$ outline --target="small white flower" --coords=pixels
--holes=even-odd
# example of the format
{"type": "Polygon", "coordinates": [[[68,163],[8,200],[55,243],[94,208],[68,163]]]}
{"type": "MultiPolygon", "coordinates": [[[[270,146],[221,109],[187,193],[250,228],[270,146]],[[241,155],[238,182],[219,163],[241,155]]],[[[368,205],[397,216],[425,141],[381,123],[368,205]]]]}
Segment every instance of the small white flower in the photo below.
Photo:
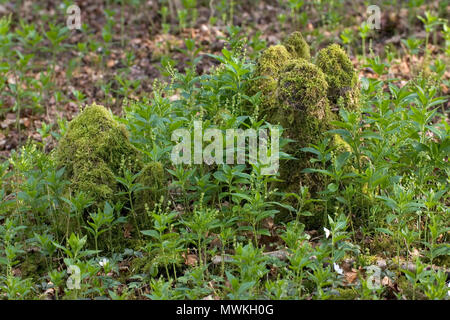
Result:
{"type": "Polygon", "coordinates": [[[323,228],[325,232],[326,238],[330,238],[329,237],[331,233],[329,229],[328,231],[328,229],[324,227],[325,228],[323,228]]]}
{"type": "Polygon", "coordinates": [[[341,275],[343,275],[343,269],[339,267],[340,266],[336,263],[334,263],[334,269],[336,272],[337,273],[341,275]]]}
{"type": "Polygon", "coordinates": [[[448,286],[449,290],[448,291],[448,296],[450,296],[450,283],[449,281],[448,286]]]}
{"type": "Polygon", "coordinates": [[[103,258],[103,259],[99,261],[99,265],[102,267],[106,266],[109,262],[109,260],[105,258],[103,258]]]}

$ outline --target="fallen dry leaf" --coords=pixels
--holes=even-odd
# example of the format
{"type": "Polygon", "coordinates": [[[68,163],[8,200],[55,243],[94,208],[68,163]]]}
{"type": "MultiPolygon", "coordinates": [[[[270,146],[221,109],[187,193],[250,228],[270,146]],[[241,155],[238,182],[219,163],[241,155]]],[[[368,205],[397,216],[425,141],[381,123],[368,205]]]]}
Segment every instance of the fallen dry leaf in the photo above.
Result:
{"type": "Polygon", "coordinates": [[[112,60],[108,60],[107,63],[107,67],[110,68],[114,67],[116,63],[116,60],[110,59],[112,60]]]}
{"type": "Polygon", "coordinates": [[[410,255],[414,258],[420,257],[421,256],[419,250],[417,248],[413,248],[410,253],[412,254],[410,255]]]}
{"type": "Polygon", "coordinates": [[[356,280],[358,276],[357,272],[351,271],[350,272],[346,272],[344,273],[345,279],[348,284],[351,284],[356,280]]]}
{"type": "Polygon", "coordinates": [[[389,277],[385,276],[382,280],[381,283],[383,286],[387,286],[391,287],[393,286],[393,282],[392,281],[389,277]]]}
{"type": "Polygon", "coordinates": [[[124,238],[130,239],[131,237],[131,232],[133,228],[130,224],[128,224],[124,226],[124,230],[123,232],[124,238]]]}
{"type": "Polygon", "coordinates": [[[193,254],[188,254],[182,253],[182,256],[185,260],[185,264],[189,266],[196,266],[198,262],[198,259],[197,255],[193,254]]]}

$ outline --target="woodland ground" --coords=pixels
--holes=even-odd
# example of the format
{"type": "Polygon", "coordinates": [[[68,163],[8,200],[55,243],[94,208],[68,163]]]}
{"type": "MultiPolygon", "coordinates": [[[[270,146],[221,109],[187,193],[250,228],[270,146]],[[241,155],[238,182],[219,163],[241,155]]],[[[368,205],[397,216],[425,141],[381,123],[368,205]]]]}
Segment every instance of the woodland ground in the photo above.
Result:
{"type": "MultiPolygon", "coordinates": [[[[72,1],[0,1],[0,18],[12,20],[8,30],[0,33],[2,42],[0,66],[0,157],[2,161],[0,221],[2,228],[0,295],[10,299],[23,298],[53,299],[64,298],[237,299],[328,299],[447,299],[449,245],[448,174],[449,54],[448,1],[374,1],[381,9],[381,29],[375,30],[363,29],[368,17],[366,1],[199,1],[135,1],[131,0],[75,1],[81,10],[82,30],[64,30],[67,18],[65,11],[72,1]],[[314,53],[334,42],[340,44],[348,54],[360,80],[366,109],[358,115],[363,121],[341,113],[342,129],[355,134],[369,128],[380,135],[391,137],[392,155],[359,169],[359,150],[368,158],[381,150],[369,134],[346,141],[353,148],[343,158],[316,148],[314,155],[327,171],[325,192],[310,195],[307,190],[297,191],[299,217],[305,203],[327,203],[319,209],[321,224],[298,224],[298,218],[284,220],[268,208],[275,210],[266,198],[273,195],[255,187],[249,171],[206,170],[188,171],[188,177],[165,161],[154,149],[145,149],[148,159],[161,161],[168,176],[168,203],[147,211],[148,219],[124,223],[119,217],[134,214],[133,200],[103,210],[103,214],[113,210],[117,216],[117,230],[124,239],[140,238],[119,252],[112,250],[114,239],[106,239],[101,254],[94,252],[103,224],[97,229],[90,224],[80,227],[69,236],[69,226],[52,220],[55,213],[66,211],[72,224],[73,214],[87,215],[84,206],[78,213],[74,201],[59,191],[58,181],[65,181],[51,165],[42,164],[67,130],[67,123],[75,117],[83,106],[96,103],[110,109],[131,132],[132,141],[138,148],[146,131],[139,126],[143,123],[159,127],[150,133],[160,138],[177,124],[173,115],[180,116],[177,103],[189,105],[198,94],[187,78],[206,75],[218,66],[218,82],[227,80],[220,71],[225,64],[213,56],[223,56],[224,47],[234,53],[243,46],[245,58],[253,64],[266,48],[279,43],[292,32],[300,30],[314,53]],[[82,265],[83,287],[79,290],[65,289],[70,261],[82,265]],[[241,221],[227,220],[213,210],[235,214],[239,207],[261,210],[262,216],[241,221]],[[370,266],[379,267],[381,287],[373,289],[368,283],[370,266]],[[388,127],[390,121],[405,122],[403,132],[421,132],[417,138],[412,134],[392,133],[388,127]],[[405,177],[405,181],[377,181],[377,175],[405,177]],[[382,110],[387,105],[396,107],[378,117],[366,110],[382,110]],[[346,180],[337,174],[338,168],[357,174],[346,180]],[[161,83],[178,84],[178,89],[162,90],[161,83]],[[144,120],[145,109],[142,105],[156,105],[144,120]],[[252,202],[257,193],[264,199],[261,205],[252,202]],[[180,232],[187,239],[185,244],[175,240],[180,232]],[[422,114],[408,107],[420,105],[422,114]],[[37,174],[27,167],[40,167],[37,174]],[[203,182],[208,185],[212,186],[200,191],[203,182]],[[298,238],[309,244],[298,244],[298,238]],[[34,142],[38,151],[29,147],[34,142]]],[[[125,189],[131,199],[133,179],[125,189]]],[[[229,114],[237,117],[246,115],[232,109],[229,114]]],[[[207,113],[214,123],[216,115],[211,108],[207,113]]],[[[187,118],[194,119],[199,113],[192,111],[187,118]]],[[[109,228],[103,237],[113,237],[109,228]]]]}

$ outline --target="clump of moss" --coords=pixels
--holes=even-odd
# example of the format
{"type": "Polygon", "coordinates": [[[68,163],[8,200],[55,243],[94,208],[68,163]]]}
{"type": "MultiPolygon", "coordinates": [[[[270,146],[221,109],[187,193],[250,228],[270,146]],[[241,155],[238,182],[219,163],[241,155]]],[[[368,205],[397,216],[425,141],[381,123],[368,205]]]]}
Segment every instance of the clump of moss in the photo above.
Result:
{"type": "Polygon", "coordinates": [[[290,63],[299,59],[310,60],[310,52],[309,47],[300,32],[294,32],[285,39],[282,44],[271,46],[264,51],[263,51],[258,60],[255,72],[256,79],[252,89],[255,93],[260,91],[262,95],[262,109],[273,108],[279,106],[278,91],[279,79],[283,72],[283,69],[290,63]]]}
{"type": "Polygon", "coordinates": [[[312,165],[308,161],[309,155],[301,151],[301,148],[308,147],[310,143],[316,144],[323,138],[322,133],[331,129],[331,122],[335,118],[330,109],[327,97],[327,85],[324,75],[321,70],[311,63],[303,59],[296,59],[287,64],[281,71],[277,90],[278,106],[266,114],[268,122],[281,124],[285,130],[284,136],[295,141],[285,147],[285,151],[296,158],[295,160],[280,161],[280,177],[285,181],[278,187],[284,191],[298,192],[301,185],[308,185],[313,192],[317,190],[323,179],[317,175],[308,175],[301,172],[312,165]]]}
{"type": "Polygon", "coordinates": [[[274,123],[279,123],[285,128],[287,137],[295,140],[295,143],[291,143],[288,151],[296,157],[300,156],[299,149],[308,146],[309,143],[315,143],[320,138],[321,134],[330,128],[330,123],[333,118],[326,95],[327,91],[327,84],[324,76],[321,70],[314,65],[302,59],[296,59],[287,64],[281,71],[278,87],[278,106],[272,113],[268,115],[268,121],[274,123]]]}
{"type": "MultiPolygon", "coordinates": [[[[281,124],[285,130],[283,136],[295,141],[284,147],[284,151],[295,157],[297,160],[281,160],[280,165],[280,176],[285,182],[277,186],[282,190],[287,191],[298,192],[301,185],[308,185],[313,193],[323,187],[324,181],[323,176],[316,174],[303,174],[302,170],[309,167],[314,167],[318,165],[309,162],[310,155],[300,150],[310,145],[319,143],[323,138],[323,133],[333,128],[331,124],[338,116],[331,111],[331,105],[340,107],[343,105],[349,109],[356,108],[358,96],[357,75],[346,53],[337,45],[332,45],[320,51],[317,58],[317,65],[310,62],[310,49],[300,32],[294,32],[285,39],[281,45],[271,46],[263,52],[258,61],[256,69],[254,92],[261,92],[261,112],[267,121],[273,124],[281,124]]],[[[332,143],[340,150],[348,149],[348,145],[338,139],[333,139],[332,143]]]]}
{"type": "Polygon", "coordinates": [[[256,75],[257,79],[254,83],[253,91],[262,93],[262,103],[263,107],[269,107],[273,106],[277,103],[276,94],[280,71],[292,58],[289,53],[283,45],[274,45],[276,46],[271,46],[264,51],[262,53],[258,60],[256,68],[256,75]]]}
{"type": "Polygon", "coordinates": [[[312,108],[315,108],[319,105],[326,104],[328,86],[323,73],[319,68],[303,59],[297,59],[292,61],[281,70],[279,82],[278,86],[279,90],[279,101],[285,106],[299,110],[308,110],[312,108]]]}
{"type": "Polygon", "coordinates": [[[359,91],[357,87],[358,81],[358,77],[349,58],[344,50],[337,44],[333,44],[319,51],[316,61],[317,66],[324,72],[328,86],[328,98],[333,103],[339,103],[339,99],[343,100],[344,105],[350,109],[355,109],[357,106],[359,91]]]}
{"type": "Polygon", "coordinates": [[[286,48],[288,52],[292,55],[293,58],[297,59],[301,58],[302,59],[309,60],[310,58],[310,50],[309,46],[304,39],[301,33],[297,31],[292,33],[281,43],[286,47],[286,48]]]}
{"type": "Polygon", "coordinates": [[[120,190],[120,186],[114,177],[120,175],[121,167],[125,160],[132,164],[132,171],[139,171],[140,163],[138,150],[131,145],[128,138],[128,134],[124,126],[117,122],[109,111],[102,106],[94,104],[87,107],[75,118],[70,123],[68,129],[55,151],[56,162],[59,167],[65,167],[65,175],[71,182],[70,188],[74,193],[83,192],[87,193],[96,201],[96,206],[101,207],[104,201],[114,202],[120,190]]]}
{"type": "Polygon", "coordinates": [[[271,46],[264,51],[262,53],[258,60],[257,71],[259,75],[269,76],[276,78],[280,70],[292,57],[287,50],[283,45],[275,45],[271,46]]]}

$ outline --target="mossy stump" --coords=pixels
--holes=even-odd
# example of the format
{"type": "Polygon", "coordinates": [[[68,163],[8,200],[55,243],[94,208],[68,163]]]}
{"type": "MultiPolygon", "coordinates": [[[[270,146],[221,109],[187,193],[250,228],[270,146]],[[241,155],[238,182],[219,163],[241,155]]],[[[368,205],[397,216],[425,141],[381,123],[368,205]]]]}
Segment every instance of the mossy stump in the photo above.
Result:
{"type": "Polygon", "coordinates": [[[284,137],[295,140],[283,150],[297,158],[296,160],[285,160],[280,162],[280,177],[285,181],[277,186],[283,191],[298,192],[300,185],[308,185],[311,191],[317,191],[323,188],[322,178],[316,174],[312,175],[300,173],[303,169],[313,166],[309,161],[311,155],[301,151],[301,148],[307,147],[311,144],[318,144],[324,137],[324,133],[332,128],[331,122],[337,119],[337,113],[333,113],[331,107],[345,107],[349,109],[356,109],[358,105],[358,77],[346,53],[337,45],[332,45],[320,51],[315,59],[316,65],[311,62],[310,49],[300,32],[295,32],[290,35],[280,44],[267,48],[259,57],[255,71],[256,80],[253,92],[261,92],[261,100],[260,111],[267,121],[273,124],[281,124],[285,130],[284,137]]]}
{"type": "Polygon", "coordinates": [[[87,107],[69,123],[68,129],[55,151],[56,164],[60,167],[65,167],[65,176],[71,182],[70,191],[74,194],[81,192],[88,194],[94,201],[94,207],[102,208],[105,201],[112,203],[120,200],[127,201],[121,194],[125,187],[117,181],[116,176],[122,177],[124,168],[135,174],[143,170],[139,178],[142,185],[147,188],[135,195],[136,199],[142,203],[142,209],[146,200],[150,206],[156,200],[152,191],[161,189],[164,183],[164,172],[160,163],[144,164],[141,159],[141,154],[130,142],[125,126],[116,121],[108,110],[102,106],[94,104],[87,107]]]}
{"type": "Polygon", "coordinates": [[[327,93],[328,86],[323,73],[317,66],[303,59],[296,59],[287,64],[281,71],[278,86],[278,107],[267,113],[269,121],[281,124],[285,130],[285,137],[295,141],[286,146],[285,151],[296,158],[296,160],[283,160],[280,165],[280,176],[284,181],[279,188],[285,191],[298,192],[301,185],[308,185],[312,191],[320,188],[322,179],[318,176],[305,174],[300,171],[311,166],[309,162],[309,154],[302,152],[301,148],[308,147],[311,143],[315,144],[323,138],[323,133],[331,129],[331,123],[335,118],[330,108],[327,93]]]}

